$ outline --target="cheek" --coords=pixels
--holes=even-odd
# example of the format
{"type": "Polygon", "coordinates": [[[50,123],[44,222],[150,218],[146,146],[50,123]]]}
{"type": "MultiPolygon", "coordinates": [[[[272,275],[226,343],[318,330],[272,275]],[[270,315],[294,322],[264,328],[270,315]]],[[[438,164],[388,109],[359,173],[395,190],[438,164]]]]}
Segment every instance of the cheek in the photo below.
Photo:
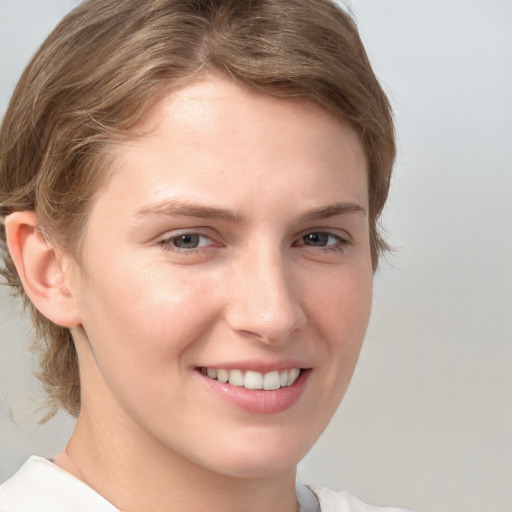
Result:
{"type": "MultiPolygon", "coordinates": [[[[218,287],[204,285],[204,280],[198,275],[170,274],[166,266],[159,268],[139,268],[138,272],[130,275],[122,271],[121,265],[107,276],[88,283],[84,316],[84,327],[93,357],[85,358],[89,367],[84,369],[90,382],[101,382],[100,389],[105,395],[106,403],[111,403],[115,409],[118,405],[133,418],[151,417],[156,423],[169,424],[173,417],[173,403],[186,403],[181,384],[190,372],[190,356],[195,346],[200,345],[215,322],[218,302],[213,294],[218,287]]],[[[97,384],[93,384],[92,390],[97,389],[97,384]]]]}
{"type": "Polygon", "coordinates": [[[166,265],[146,267],[132,265],[139,271],[131,273],[122,271],[131,266],[119,264],[115,271],[94,280],[87,285],[87,300],[84,310],[84,328],[103,374],[108,375],[110,371],[122,371],[124,366],[139,374],[146,372],[156,376],[159,368],[179,365],[181,354],[203,336],[217,313],[216,306],[218,302],[214,296],[215,286],[207,286],[197,273],[189,272],[171,273],[166,265]]]}
{"type": "Polygon", "coordinates": [[[341,399],[352,376],[364,338],[370,317],[372,297],[372,275],[371,268],[363,268],[359,270],[339,274],[318,284],[316,294],[312,294],[309,311],[312,327],[316,333],[316,337],[323,346],[321,352],[326,386],[336,391],[332,396],[335,407],[341,399]]]}
{"type": "Polygon", "coordinates": [[[324,330],[325,336],[331,340],[339,339],[349,341],[359,342],[365,333],[370,315],[372,299],[372,274],[370,266],[368,268],[352,269],[334,274],[316,282],[315,291],[310,293],[311,300],[309,300],[311,316],[317,319],[318,327],[324,330]]]}

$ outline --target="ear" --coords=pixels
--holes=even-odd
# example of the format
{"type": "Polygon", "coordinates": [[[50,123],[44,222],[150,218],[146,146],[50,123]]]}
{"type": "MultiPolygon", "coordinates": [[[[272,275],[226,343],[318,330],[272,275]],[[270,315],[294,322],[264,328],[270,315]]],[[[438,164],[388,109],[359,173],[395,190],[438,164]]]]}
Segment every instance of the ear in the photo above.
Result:
{"type": "Polygon", "coordinates": [[[74,268],[72,257],[55,249],[49,244],[39,226],[38,218],[34,212],[25,211],[11,213],[5,220],[5,228],[8,247],[26,293],[33,304],[42,314],[54,323],[64,327],[74,327],[81,324],[77,298],[74,292],[73,268],[74,268]]]}

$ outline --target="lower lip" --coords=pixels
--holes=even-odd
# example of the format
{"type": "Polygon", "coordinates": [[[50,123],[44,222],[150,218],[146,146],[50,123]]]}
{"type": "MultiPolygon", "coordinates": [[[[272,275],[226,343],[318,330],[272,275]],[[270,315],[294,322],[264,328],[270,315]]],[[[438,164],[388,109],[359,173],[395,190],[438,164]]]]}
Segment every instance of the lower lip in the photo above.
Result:
{"type": "Polygon", "coordinates": [[[311,370],[303,370],[293,385],[269,391],[263,390],[250,390],[243,387],[232,386],[227,383],[223,383],[208,377],[197,371],[197,373],[203,380],[210,390],[224,400],[245,411],[257,414],[275,414],[287,410],[297,403],[304,392],[311,370]]]}

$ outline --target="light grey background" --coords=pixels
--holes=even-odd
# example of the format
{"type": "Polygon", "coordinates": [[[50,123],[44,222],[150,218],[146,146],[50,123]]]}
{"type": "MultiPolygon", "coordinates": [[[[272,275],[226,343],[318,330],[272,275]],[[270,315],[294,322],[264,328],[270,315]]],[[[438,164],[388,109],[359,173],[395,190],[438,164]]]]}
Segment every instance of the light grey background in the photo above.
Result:
{"type": "MultiPolygon", "coordinates": [[[[383,217],[395,250],[376,277],[374,311],[360,363],[344,402],[322,439],[300,467],[301,479],[350,490],[368,502],[406,506],[425,512],[512,512],[512,0],[351,0],[352,7],[372,61],[395,107],[400,150],[389,205],[383,217]]],[[[0,296],[0,482],[9,476],[31,452],[50,457],[63,446],[73,422],[63,415],[38,428],[40,394],[31,373],[32,361],[28,355],[28,326],[19,315],[19,307],[2,288],[0,296]]],[[[17,78],[33,52],[53,26],[76,2],[69,0],[0,0],[0,113],[4,111],[17,78]]]]}

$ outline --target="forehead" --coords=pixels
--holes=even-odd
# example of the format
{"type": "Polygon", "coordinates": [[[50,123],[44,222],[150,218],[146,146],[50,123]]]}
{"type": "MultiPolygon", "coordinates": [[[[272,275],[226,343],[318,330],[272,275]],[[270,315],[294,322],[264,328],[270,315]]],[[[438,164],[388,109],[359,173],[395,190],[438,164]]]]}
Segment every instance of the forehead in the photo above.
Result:
{"type": "MultiPolygon", "coordinates": [[[[203,126],[207,131],[214,122],[216,130],[220,132],[230,124],[235,127],[233,121],[239,121],[237,128],[241,127],[245,119],[250,119],[255,136],[257,127],[263,127],[266,133],[274,127],[272,116],[276,117],[285,112],[284,120],[291,120],[287,133],[293,134],[294,128],[315,118],[315,123],[329,127],[343,125],[348,129],[348,123],[344,121],[316,102],[300,95],[283,97],[274,96],[241,81],[237,81],[220,73],[214,72],[200,75],[194,79],[161,93],[148,107],[132,130],[135,140],[142,135],[149,136],[161,126],[165,120],[172,117],[174,125],[183,129],[188,128],[193,130],[196,135],[203,126]],[[255,117],[254,112],[259,112],[261,116],[255,117]]],[[[349,130],[355,143],[359,146],[359,138],[354,130],[349,130]]],[[[281,131],[280,136],[284,135],[281,131]]]]}
{"type": "Polygon", "coordinates": [[[145,113],[133,130],[134,136],[130,141],[114,145],[113,175],[122,181],[121,187],[126,194],[132,183],[132,191],[145,189],[149,200],[158,200],[158,196],[168,194],[170,182],[178,192],[180,188],[193,188],[197,196],[202,188],[207,192],[219,189],[219,182],[236,180],[243,187],[225,187],[215,200],[225,200],[227,195],[250,196],[250,191],[271,192],[263,185],[267,181],[288,189],[288,193],[309,187],[314,188],[317,180],[326,178],[326,170],[335,175],[343,185],[346,194],[367,189],[366,161],[360,140],[355,130],[320,106],[310,101],[275,98],[227,78],[216,76],[209,76],[168,92],[157,100],[145,113]]]}

